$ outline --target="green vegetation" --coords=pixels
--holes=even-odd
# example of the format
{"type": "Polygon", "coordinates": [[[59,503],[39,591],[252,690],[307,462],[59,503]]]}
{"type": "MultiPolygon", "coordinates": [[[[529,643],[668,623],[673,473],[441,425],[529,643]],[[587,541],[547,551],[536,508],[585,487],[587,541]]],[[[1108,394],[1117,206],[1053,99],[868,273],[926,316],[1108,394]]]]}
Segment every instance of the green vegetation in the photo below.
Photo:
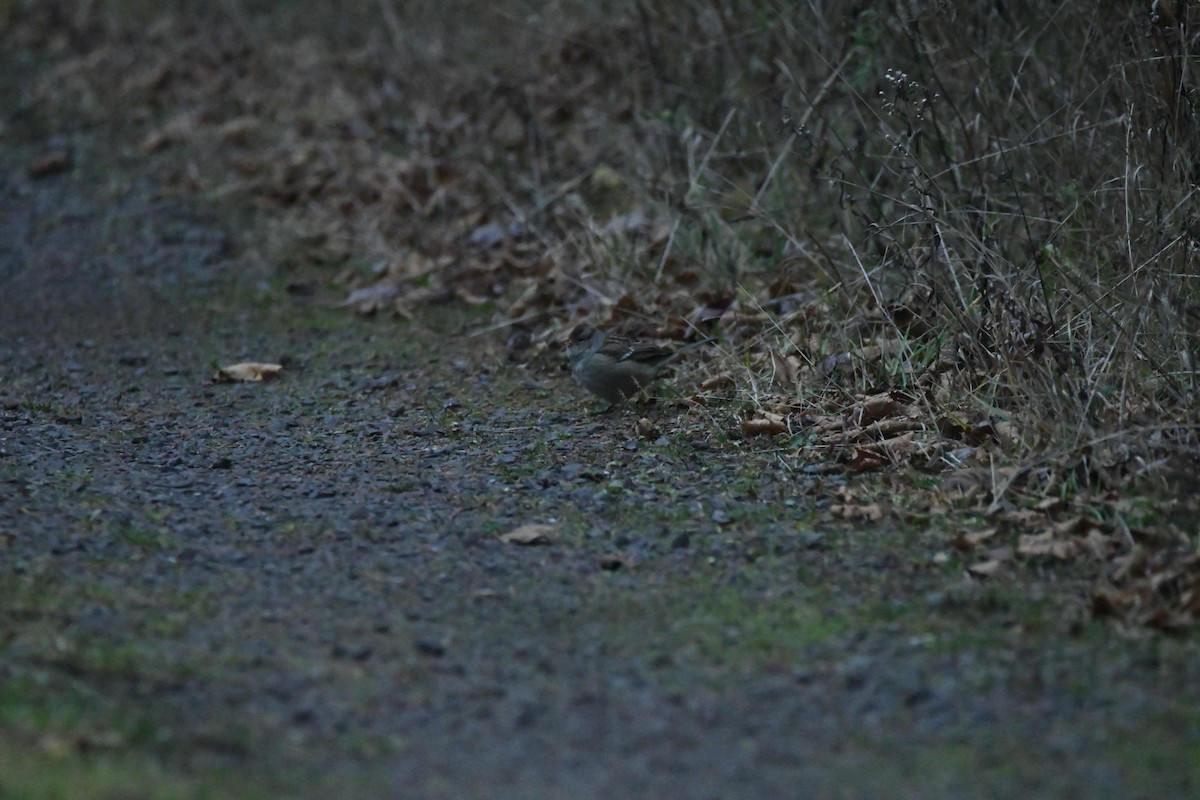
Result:
{"type": "MultiPolygon", "coordinates": [[[[48,735],[33,743],[16,741],[0,732],[0,799],[10,800],[107,800],[111,798],[141,798],[145,800],[217,800],[222,797],[237,800],[262,800],[278,797],[277,790],[253,787],[244,777],[233,778],[226,772],[214,770],[207,774],[184,778],[164,768],[158,760],[143,751],[122,749],[107,752],[102,749],[83,757],[72,755],[79,743],[48,735]]],[[[97,745],[88,744],[89,751],[97,745]]]]}

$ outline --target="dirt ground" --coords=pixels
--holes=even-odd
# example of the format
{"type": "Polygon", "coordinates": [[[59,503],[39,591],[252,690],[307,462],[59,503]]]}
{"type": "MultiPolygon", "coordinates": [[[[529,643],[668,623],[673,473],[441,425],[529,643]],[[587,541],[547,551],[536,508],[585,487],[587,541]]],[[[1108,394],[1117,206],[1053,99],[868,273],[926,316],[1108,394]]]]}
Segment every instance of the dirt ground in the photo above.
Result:
{"type": "Polygon", "coordinates": [[[336,307],[336,298],[245,255],[261,221],[244,208],[163,193],[137,163],[106,158],[104,139],[87,130],[61,133],[74,158],[69,169],[35,178],[28,171],[50,142],[44,131],[8,116],[0,167],[0,798],[314,797],[531,798],[968,798],[972,797],[1189,798],[1200,792],[1200,652],[1194,637],[1123,633],[1085,615],[1071,568],[1028,569],[987,581],[971,578],[937,523],[836,523],[823,511],[842,479],[787,470],[764,443],[714,435],[710,421],[666,404],[602,416],[563,371],[524,369],[507,361],[500,336],[473,336],[470,312],[443,307],[413,321],[357,318],[336,307]],[[262,385],[213,382],[216,367],[239,361],[282,362],[283,375],[262,385]],[[504,542],[503,533],[533,523],[554,526],[546,544],[504,542]],[[653,420],[651,436],[635,433],[638,416],[653,420]]]}

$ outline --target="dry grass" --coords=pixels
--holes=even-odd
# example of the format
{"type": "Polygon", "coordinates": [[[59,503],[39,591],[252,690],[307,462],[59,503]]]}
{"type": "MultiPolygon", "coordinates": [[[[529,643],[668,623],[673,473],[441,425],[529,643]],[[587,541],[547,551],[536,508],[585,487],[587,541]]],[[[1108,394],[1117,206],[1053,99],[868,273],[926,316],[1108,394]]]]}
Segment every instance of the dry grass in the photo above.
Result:
{"type": "Polygon", "coordinates": [[[926,4],[887,0],[853,4],[734,2],[364,3],[336,15],[290,4],[227,1],[203,12],[186,3],[145,28],[137,3],[7,4],[5,44],[49,53],[57,65],[25,94],[27,104],[63,126],[108,125],[130,157],[142,158],[175,190],[253,199],[271,223],[262,251],[285,269],[326,263],[364,313],[454,300],[494,308],[494,330],[513,331],[514,359],[548,360],[563,330],[579,317],[666,339],[715,334],[721,346],[703,365],[691,399],[727,429],[781,437],[780,455],[798,467],[817,461],[851,472],[906,467],[943,476],[920,512],[984,513],[1001,533],[960,543],[983,551],[978,575],[1014,558],[1096,561],[1098,610],[1169,627],[1188,623],[1200,606],[1196,563],[1197,359],[1200,325],[1195,187],[1200,176],[1196,50],[1200,13],[1193,3],[926,4]],[[1158,506],[1134,500],[1157,491],[1158,506]]]}

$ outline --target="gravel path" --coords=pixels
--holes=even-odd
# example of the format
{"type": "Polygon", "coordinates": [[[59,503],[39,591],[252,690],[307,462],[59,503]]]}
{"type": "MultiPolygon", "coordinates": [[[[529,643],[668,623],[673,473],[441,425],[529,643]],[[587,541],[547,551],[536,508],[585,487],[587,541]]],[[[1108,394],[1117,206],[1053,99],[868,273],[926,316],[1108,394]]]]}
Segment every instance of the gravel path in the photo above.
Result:
{"type": "MultiPolygon", "coordinates": [[[[930,560],[945,544],[933,531],[832,524],[819,511],[830,487],[785,471],[760,444],[721,440],[707,423],[663,407],[653,411],[663,439],[637,438],[629,415],[598,416],[563,376],[512,367],[493,341],[462,336],[460,312],[442,309],[419,323],[352,319],[242,257],[239,237],[253,235],[201,205],[162,197],[132,168],[116,200],[102,173],[85,168],[33,181],[22,168],[30,153],[13,147],[4,158],[0,230],[0,596],[0,747],[93,759],[145,754],[198,797],[235,775],[244,796],[485,798],[1192,797],[1200,786],[1200,658],[1191,639],[1126,638],[1079,615],[1069,574],[1025,575],[992,585],[964,583],[960,566],[930,560]],[[261,385],[213,383],[215,366],[245,360],[283,361],[282,379],[261,385]],[[557,525],[551,544],[527,547],[500,541],[500,534],[529,522],[557,525]]],[[[134,772],[126,797],[159,796],[134,772]]]]}

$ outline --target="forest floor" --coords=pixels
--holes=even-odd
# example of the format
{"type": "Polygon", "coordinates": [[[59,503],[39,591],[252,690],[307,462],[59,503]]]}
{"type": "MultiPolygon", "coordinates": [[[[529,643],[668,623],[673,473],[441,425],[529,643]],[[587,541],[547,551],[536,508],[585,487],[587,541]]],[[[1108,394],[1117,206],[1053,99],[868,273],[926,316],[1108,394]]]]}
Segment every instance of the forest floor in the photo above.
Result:
{"type": "Polygon", "coordinates": [[[453,305],[399,319],[350,315],[317,273],[279,273],[246,245],[263,235],[263,214],[244,205],[167,192],[137,159],[115,156],[100,131],[69,131],[66,169],[35,169],[49,141],[41,126],[9,115],[0,163],[0,798],[387,797],[457,798],[970,798],[974,797],[1185,798],[1200,792],[1200,644],[1194,636],[1125,629],[1086,613],[1090,572],[1072,562],[974,575],[943,519],[845,518],[829,511],[855,492],[905,494],[924,478],[904,472],[854,476],[808,474],[779,459],[768,441],[719,435],[706,417],[667,401],[602,414],[563,369],[514,364],[500,336],[479,336],[475,309],[453,305]],[[283,372],[262,384],[214,380],[218,367],[245,361],[281,363],[283,372]],[[518,532],[548,525],[528,544],[518,532]]]}

